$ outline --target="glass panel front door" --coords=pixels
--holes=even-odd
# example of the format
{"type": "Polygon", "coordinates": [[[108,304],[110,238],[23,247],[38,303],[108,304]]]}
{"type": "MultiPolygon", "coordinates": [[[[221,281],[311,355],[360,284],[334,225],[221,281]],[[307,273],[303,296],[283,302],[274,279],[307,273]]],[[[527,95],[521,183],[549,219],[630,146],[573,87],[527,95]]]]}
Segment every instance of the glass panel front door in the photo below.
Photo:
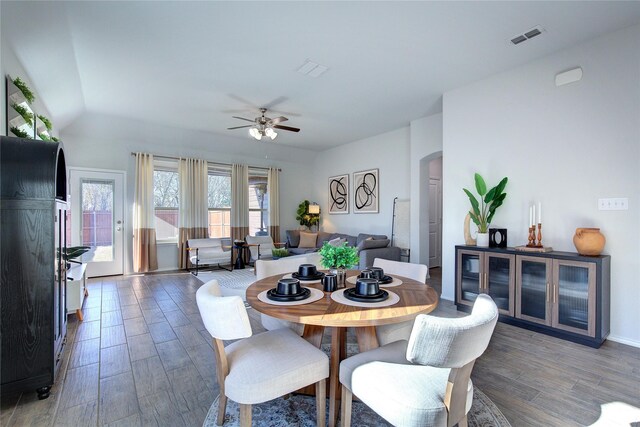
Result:
{"type": "Polygon", "coordinates": [[[531,320],[538,320],[544,323],[548,323],[547,314],[547,301],[549,264],[544,261],[537,261],[526,259],[520,259],[519,279],[520,283],[519,291],[520,307],[520,316],[532,318],[531,320]]]}
{"type": "Polygon", "coordinates": [[[114,181],[108,180],[82,179],[81,184],[82,209],[81,218],[81,239],[82,245],[92,248],[82,256],[82,262],[111,262],[114,258],[114,231],[115,227],[113,211],[114,181]]]}

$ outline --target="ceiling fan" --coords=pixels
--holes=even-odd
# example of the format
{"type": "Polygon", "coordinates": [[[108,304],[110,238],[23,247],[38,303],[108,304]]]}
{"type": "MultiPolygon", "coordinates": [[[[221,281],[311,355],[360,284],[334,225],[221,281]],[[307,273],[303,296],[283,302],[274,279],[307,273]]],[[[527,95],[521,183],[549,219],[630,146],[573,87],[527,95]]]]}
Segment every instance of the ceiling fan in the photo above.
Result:
{"type": "Polygon", "coordinates": [[[281,125],[280,123],[288,120],[287,118],[282,116],[274,118],[265,117],[267,110],[266,108],[260,108],[261,115],[252,120],[243,117],[231,116],[234,118],[254,123],[251,125],[246,125],[227,128],[231,130],[243,128],[249,128],[249,134],[257,140],[261,140],[263,136],[269,137],[272,140],[276,138],[277,134],[274,129],[277,129],[295,132],[300,132],[299,128],[281,125]]]}

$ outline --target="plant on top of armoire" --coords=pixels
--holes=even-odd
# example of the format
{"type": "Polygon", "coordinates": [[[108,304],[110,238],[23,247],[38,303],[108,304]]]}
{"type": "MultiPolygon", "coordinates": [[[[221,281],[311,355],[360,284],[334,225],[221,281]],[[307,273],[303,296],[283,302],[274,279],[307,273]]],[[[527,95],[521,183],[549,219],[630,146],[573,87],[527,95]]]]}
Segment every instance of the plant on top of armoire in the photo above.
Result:
{"type": "Polygon", "coordinates": [[[477,246],[488,246],[488,228],[498,207],[502,205],[507,194],[504,190],[509,179],[505,176],[496,186],[487,191],[487,186],[484,180],[480,174],[475,173],[474,178],[476,190],[479,196],[480,202],[467,188],[462,188],[469,198],[472,209],[468,212],[472,220],[478,227],[477,242],[477,246]]]}

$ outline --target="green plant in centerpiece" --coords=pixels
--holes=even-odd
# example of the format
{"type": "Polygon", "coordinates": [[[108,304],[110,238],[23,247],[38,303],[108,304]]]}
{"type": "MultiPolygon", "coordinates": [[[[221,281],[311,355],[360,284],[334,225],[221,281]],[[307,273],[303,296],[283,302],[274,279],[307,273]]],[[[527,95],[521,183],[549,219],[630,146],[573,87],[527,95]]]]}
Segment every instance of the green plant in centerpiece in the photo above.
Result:
{"type": "Polygon", "coordinates": [[[34,118],[34,114],[31,112],[25,107],[24,106],[13,103],[11,106],[25,121],[27,123],[32,126],[33,126],[34,118]]]}
{"type": "Polygon", "coordinates": [[[57,137],[53,136],[49,137],[51,138],[51,141],[55,142],[59,142],[59,139],[57,137]]]}
{"type": "Polygon", "coordinates": [[[51,141],[51,138],[45,133],[38,133],[38,137],[39,136],[41,140],[46,141],[51,141]]]}
{"type": "Polygon", "coordinates": [[[349,246],[346,242],[339,246],[335,246],[331,245],[327,242],[325,242],[319,252],[322,258],[322,266],[328,269],[336,268],[343,269],[358,265],[359,261],[357,249],[358,248],[349,246]]]}
{"type": "Polygon", "coordinates": [[[272,249],[272,254],[273,258],[280,258],[289,256],[289,252],[287,248],[276,248],[272,249]]]}
{"type": "Polygon", "coordinates": [[[16,77],[13,81],[14,85],[19,89],[29,104],[33,103],[35,99],[35,96],[27,84],[18,77],[16,77]]]}
{"type": "Polygon", "coordinates": [[[31,138],[27,132],[20,129],[16,127],[12,126],[10,129],[12,133],[18,137],[23,138],[31,138]]]}
{"type": "Polygon", "coordinates": [[[310,203],[308,200],[305,200],[299,204],[296,214],[296,220],[299,221],[299,224],[310,228],[319,224],[320,220],[320,214],[313,214],[308,212],[310,203]]]}
{"type": "Polygon", "coordinates": [[[507,194],[504,190],[508,181],[506,176],[494,187],[487,191],[487,187],[483,178],[476,172],[474,176],[476,190],[480,198],[480,203],[470,191],[465,188],[462,188],[469,198],[472,208],[469,212],[471,218],[478,227],[478,233],[487,233],[489,224],[490,224],[497,208],[501,206],[507,194]]]}
{"type": "Polygon", "coordinates": [[[37,115],[37,116],[42,122],[45,126],[48,131],[50,132],[52,129],[52,124],[51,122],[46,116],[42,115],[37,115]]]}

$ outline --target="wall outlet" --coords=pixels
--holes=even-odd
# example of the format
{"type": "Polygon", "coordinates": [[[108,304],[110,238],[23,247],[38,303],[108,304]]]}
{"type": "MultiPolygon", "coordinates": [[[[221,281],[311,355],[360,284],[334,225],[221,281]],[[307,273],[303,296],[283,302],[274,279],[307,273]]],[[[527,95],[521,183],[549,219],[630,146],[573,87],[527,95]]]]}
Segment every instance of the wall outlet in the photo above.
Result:
{"type": "Polygon", "coordinates": [[[628,210],[628,198],[603,198],[598,200],[598,210],[628,210]]]}

